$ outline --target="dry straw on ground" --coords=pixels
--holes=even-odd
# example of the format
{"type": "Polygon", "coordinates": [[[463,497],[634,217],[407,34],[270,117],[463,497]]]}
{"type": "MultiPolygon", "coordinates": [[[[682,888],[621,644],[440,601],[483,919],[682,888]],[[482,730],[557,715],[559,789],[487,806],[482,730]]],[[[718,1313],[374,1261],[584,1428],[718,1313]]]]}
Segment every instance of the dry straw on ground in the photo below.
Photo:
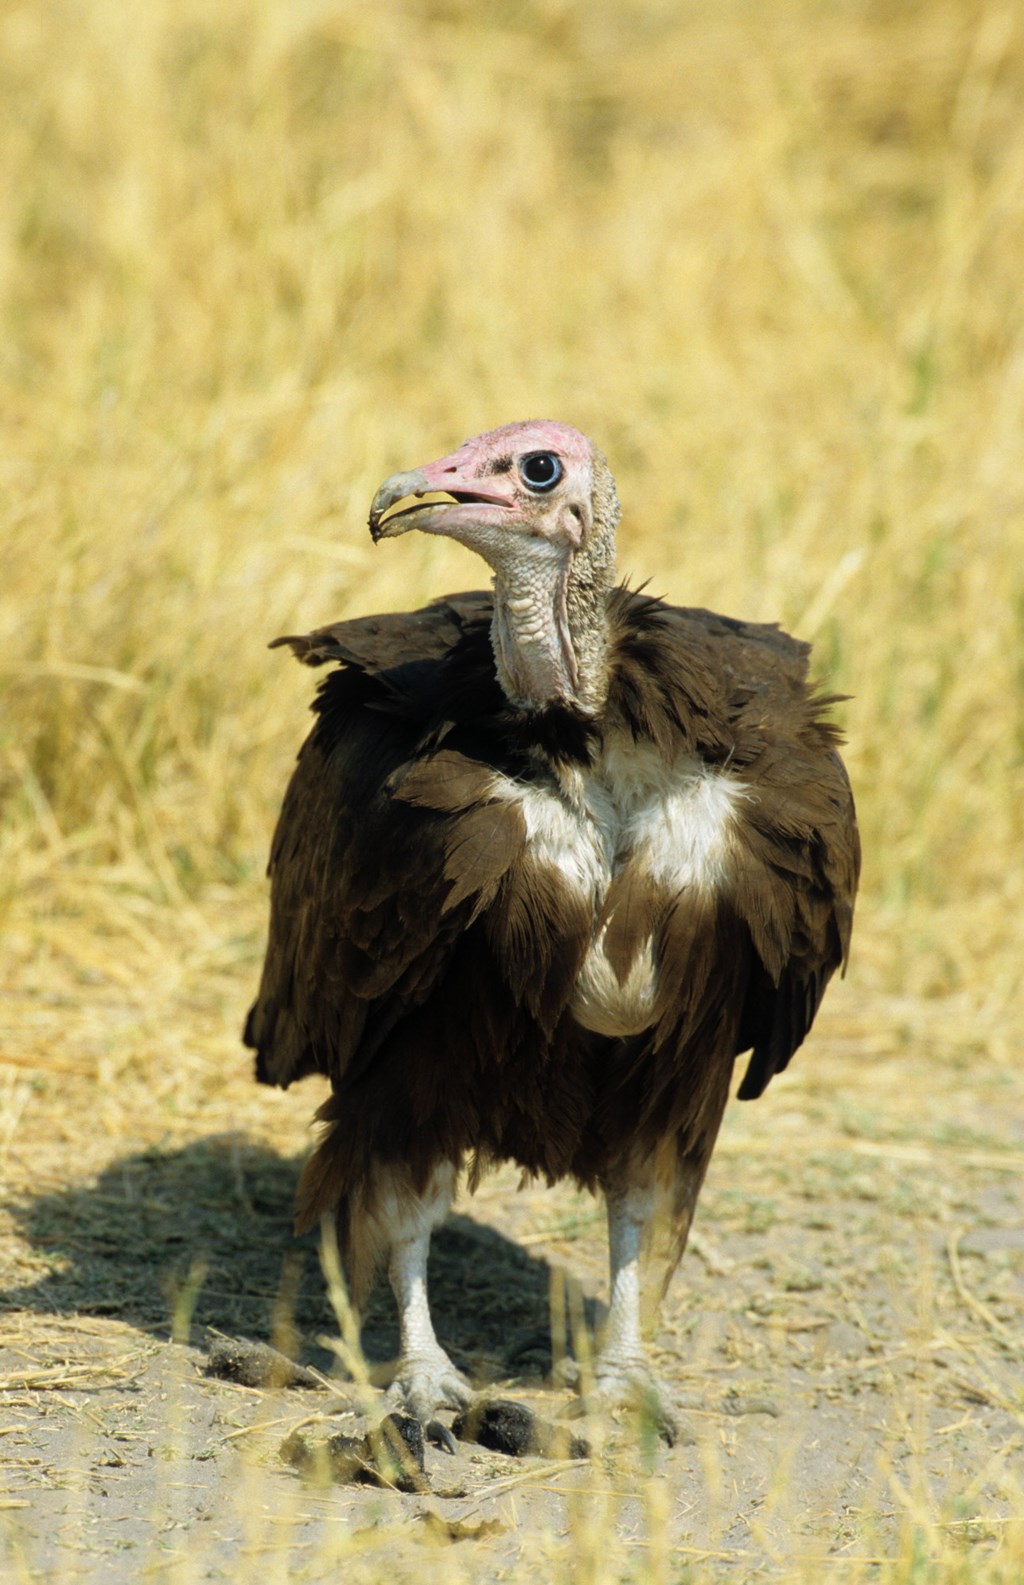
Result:
{"type": "MultiPolygon", "coordinates": [[[[262,645],[275,634],[480,583],[480,567],[457,548],[429,541],[372,549],[362,523],[378,479],[508,417],[559,416],[593,433],[612,459],[626,508],[620,566],[671,598],[783,623],[811,639],[843,706],[867,856],[854,966],[789,1084],[729,1126],[707,1216],[715,1240],[730,1239],[730,1194],[778,1168],[766,1192],[785,1207],[805,1196],[811,1135],[844,1259],[865,1272],[888,1238],[886,1217],[858,1244],[837,1209],[868,1187],[932,1241],[949,1370],[1011,1425],[1021,1421],[1019,1269],[978,1294],[959,1239],[995,1184],[1016,1184],[1024,1129],[1021,993],[1024,805],[1024,330],[1020,239],[1024,232],[1024,25],[1015,5],[968,0],[770,0],[703,7],[666,0],[291,4],[12,2],[0,9],[0,903],[3,927],[0,1158],[22,1209],[3,1238],[4,1270],[22,1305],[3,1377],[10,1393],[70,1392],[90,1367],[131,1374],[123,1335],[83,1344],[115,1300],[100,1261],[83,1260],[58,1326],[50,1301],[29,1302],[79,1213],[128,1245],[150,1215],[166,1244],[174,1195],[209,1211],[212,1248],[251,1190],[254,1149],[280,1215],[311,1102],[255,1095],[235,1039],[260,954],[268,830],[303,727],[310,678],[262,645]],[[214,1165],[203,1141],[234,1131],[214,1165]]],[[[974,1549],[955,1542],[957,1518],[908,1490],[903,1530],[878,1525],[877,1557],[858,1542],[847,1561],[789,1563],[777,1529],[737,1547],[690,1547],[660,1518],[667,1488],[648,1482],[648,1554],[577,1506],[558,1510],[545,1567],[568,1576],[556,1529],[567,1525],[582,1579],[681,1578],[680,1570],[792,1568],[800,1578],[989,1582],[1019,1578],[1024,1552],[1006,1488],[974,1549]]],[[[565,1255],[540,1200],[513,1200],[504,1181],[486,1216],[565,1255]]],[[[235,1576],[319,1577],[307,1553],[286,1564],[264,1536],[235,1576]]],[[[167,1305],[143,1259],[141,1234],[136,1319],[167,1305]]],[[[347,1539],[352,1579],[383,1567],[371,1545],[347,1539]]]]}

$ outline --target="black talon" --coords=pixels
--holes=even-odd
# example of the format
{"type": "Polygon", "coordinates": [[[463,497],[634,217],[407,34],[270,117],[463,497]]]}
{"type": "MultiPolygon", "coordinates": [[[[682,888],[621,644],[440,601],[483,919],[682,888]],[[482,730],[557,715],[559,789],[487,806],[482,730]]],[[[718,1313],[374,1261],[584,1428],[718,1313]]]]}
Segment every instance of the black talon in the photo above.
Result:
{"type": "Polygon", "coordinates": [[[616,1382],[597,1380],[590,1392],[584,1394],[564,1410],[565,1419],[578,1419],[593,1415],[608,1415],[620,1410],[631,1411],[670,1448],[676,1445],[692,1445],[696,1438],[685,1417],[679,1418],[669,1405],[666,1392],[653,1379],[641,1374],[632,1379],[624,1378],[616,1382]]]}
{"type": "Polygon", "coordinates": [[[455,1437],[450,1429],[435,1417],[426,1423],[424,1427],[424,1433],[426,1440],[437,1446],[447,1453],[454,1456],[458,1451],[458,1445],[455,1437]]]}

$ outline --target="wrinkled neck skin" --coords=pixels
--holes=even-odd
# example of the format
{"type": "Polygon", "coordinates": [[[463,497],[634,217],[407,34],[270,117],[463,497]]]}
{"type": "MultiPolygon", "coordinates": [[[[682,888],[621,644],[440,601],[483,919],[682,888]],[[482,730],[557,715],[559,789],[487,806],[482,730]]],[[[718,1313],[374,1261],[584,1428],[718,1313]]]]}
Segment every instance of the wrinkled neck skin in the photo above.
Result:
{"type": "Polygon", "coordinates": [[[555,703],[572,707],[591,717],[601,713],[608,685],[606,593],[612,579],[603,571],[597,576],[584,558],[547,545],[523,561],[495,566],[492,641],[499,684],[512,705],[535,712],[555,703]]]}

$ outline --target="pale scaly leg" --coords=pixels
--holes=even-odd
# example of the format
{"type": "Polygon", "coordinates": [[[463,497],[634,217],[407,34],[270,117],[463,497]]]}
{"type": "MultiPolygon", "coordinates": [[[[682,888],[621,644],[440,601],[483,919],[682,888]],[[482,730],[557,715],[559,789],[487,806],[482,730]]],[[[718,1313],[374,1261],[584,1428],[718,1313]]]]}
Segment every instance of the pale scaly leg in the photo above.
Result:
{"type": "Polygon", "coordinates": [[[641,1266],[644,1247],[648,1240],[654,1213],[655,1196],[653,1183],[642,1177],[605,1187],[609,1245],[610,1293],[609,1311],[596,1368],[598,1381],[630,1380],[648,1369],[641,1333],[641,1266]]]}
{"type": "MultiPolygon", "coordinates": [[[[604,1181],[609,1235],[610,1304],[601,1347],[594,1366],[594,1385],[580,1409],[608,1412],[629,1406],[646,1414],[670,1446],[680,1434],[680,1425],[669,1404],[669,1396],[652,1371],[642,1334],[642,1260],[651,1240],[657,1197],[656,1167],[653,1158],[613,1173],[604,1181]]],[[[709,1152],[696,1159],[681,1158],[675,1162],[673,1268],[683,1250],[709,1152]]]]}
{"type": "Polygon", "coordinates": [[[396,1194],[386,1209],[386,1231],[390,1247],[389,1275],[399,1312],[401,1352],[388,1396],[389,1405],[414,1416],[424,1427],[427,1438],[454,1452],[456,1447],[451,1431],[436,1418],[439,1407],[464,1409],[472,1402],[473,1393],[438,1342],[430,1314],[427,1289],[427,1268],[431,1233],[444,1219],[454,1194],[456,1168],[447,1164],[437,1170],[423,1195],[396,1194]]]}

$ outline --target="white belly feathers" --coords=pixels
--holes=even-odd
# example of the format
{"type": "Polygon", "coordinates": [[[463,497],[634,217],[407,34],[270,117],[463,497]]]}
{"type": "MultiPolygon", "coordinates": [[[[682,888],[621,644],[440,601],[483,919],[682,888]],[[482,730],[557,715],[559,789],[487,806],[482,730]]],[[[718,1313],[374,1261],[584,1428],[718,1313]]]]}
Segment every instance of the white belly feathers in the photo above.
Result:
{"type": "Polygon", "coordinates": [[[652,748],[642,749],[629,740],[628,744],[610,743],[590,770],[567,773],[562,786],[520,783],[505,777],[498,778],[491,795],[517,802],[522,811],[533,861],[556,869],[568,885],[591,901],[595,922],[594,936],[577,981],[571,1010],[581,1026],[607,1036],[636,1034],[652,1024],[657,987],[654,944],[662,918],[651,918],[651,928],[621,983],[603,948],[607,925],[598,923],[610,886],[627,864],[640,867],[656,886],[657,894],[670,901],[685,890],[719,890],[727,881],[736,805],[747,796],[745,785],[688,755],[669,764],[652,748]]]}

